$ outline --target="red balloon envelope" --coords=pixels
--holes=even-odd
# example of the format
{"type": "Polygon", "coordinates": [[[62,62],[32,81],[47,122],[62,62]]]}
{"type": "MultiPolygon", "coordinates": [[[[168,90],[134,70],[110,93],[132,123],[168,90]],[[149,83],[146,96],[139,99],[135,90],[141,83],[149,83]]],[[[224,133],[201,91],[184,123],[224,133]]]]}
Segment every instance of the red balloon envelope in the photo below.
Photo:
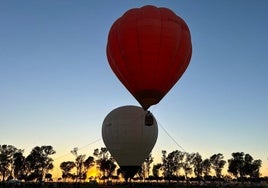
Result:
{"type": "Polygon", "coordinates": [[[157,104],[175,84],[185,71],[190,61],[192,53],[191,37],[189,29],[185,21],[170,10],[166,8],[159,8],[149,5],[142,7],[128,10],[124,15],[114,22],[109,32],[107,47],[107,57],[110,65],[113,71],[119,79],[146,111],[151,105],[157,104]]]}

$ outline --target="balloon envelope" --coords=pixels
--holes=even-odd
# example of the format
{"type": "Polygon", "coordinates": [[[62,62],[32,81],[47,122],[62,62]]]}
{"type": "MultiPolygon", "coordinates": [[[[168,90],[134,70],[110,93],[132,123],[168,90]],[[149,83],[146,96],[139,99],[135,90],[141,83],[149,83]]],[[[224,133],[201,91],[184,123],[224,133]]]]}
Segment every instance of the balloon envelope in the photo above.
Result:
{"type": "Polygon", "coordinates": [[[144,160],[148,157],[156,142],[158,134],[158,127],[155,117],[152,126],[146,126],[144,120],[147,113],[141,107],[133,106],[124,106],[115,109],[108,114],[105,118],[103,122],[102,129],[102,137],[105,144],[107,148],[111,154],[117,162],[124,173],[126,179],[133,177],[139,169],[144,160]]]}
{"type": "Polygon", "coordinates": [[[166,8],[159,8],[149,5],[142,7],[128,10],[124,15],[114,22],[109,32],[106,53],[111,68],[119,79],[141,105],[144,109],[148,109],[152,105],[156,104],[160,101],[179,79],[185,71],[190,61],[192,53],[191,37],[189,29],[185,21],[170,10],[166,8]]]}

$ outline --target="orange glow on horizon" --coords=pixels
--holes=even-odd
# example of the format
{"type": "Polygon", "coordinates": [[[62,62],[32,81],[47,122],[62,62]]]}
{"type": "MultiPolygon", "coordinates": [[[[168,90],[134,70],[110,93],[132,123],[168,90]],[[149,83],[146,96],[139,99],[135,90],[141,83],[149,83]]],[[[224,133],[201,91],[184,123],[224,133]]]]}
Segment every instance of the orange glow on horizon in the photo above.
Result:
{"type": "Polygon", "coordinates": [[[96,166],[94,166],[90,168],[89,169],[87,173],[87,179],[91,180],[95,180],[98,181],[99,173],[99,172],[96,166]]]}
{"type": "MultiPolygon", "coordinates": [[[[62,176],[62,171],[59,166],[62,161],[74,160],[70,157],[66,157],[65,159],[55,160],[54,163],[54,169],[48,173],[51,173],[54,181],[58,181],[62,176]]],[[[90,168],[87,173],[87,177],[86,181],[94,180],[99,181],[100,172],[99,171],[96,166],[94,166],[90,168]]],[[[268,176],[268,165],[267,160],[265,160],[261,161],[263,162],[261,167],[260,170],[260,176],[263,177],[268,176]]],[[[227,163],[225,167],[223,170],[223,175],[231,175],[227,172],[227,168],[228,164],[227,163]]],[[[155,164],[161,161],[159,160],[161,159],[156,158],[159,156],[155,157],[155,164]]]]}

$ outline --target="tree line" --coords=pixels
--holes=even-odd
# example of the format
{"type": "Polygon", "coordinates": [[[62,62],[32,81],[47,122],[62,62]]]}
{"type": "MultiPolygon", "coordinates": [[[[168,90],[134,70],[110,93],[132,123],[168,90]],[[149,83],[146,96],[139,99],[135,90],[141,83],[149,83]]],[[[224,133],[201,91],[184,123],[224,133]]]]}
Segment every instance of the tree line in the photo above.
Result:
{"type": "MultiPolygon", "coordinates": [[[[153,164],[153,158],[151,154],[146,158],[139,171],[134,178],[143,181],[187,181],[191,179],[198,181],[211,181],[215,180],[220,181],[227,178],[242,181],[249,180],[251,181],[260,179],[260,169],[263,162],[259,159],[255,160],[251,155],[243,152],[236,152],[232,153],[232,157],[225,161],[222,153],[214,154],[208,158],[202,160],[202,156],[198,152],[194,153],[190,153],[183,151],[176,150],[169,153],[163,149],[162,154],[162,159],[160,163],[153,164]],[[222,170],[227,164],[227,174],[223,175],[222,170]]],[[[13,180],[34,181],[38,182],[46,180],[52,180],[52,174],[49,172],[54,168],[52,155],[56,153],[52,146],[35,146],[28,155],[24,156],[24,150],[16,148],[15,146],[9,145],[0,145],[0,177],[2,182],[13,180]]],[[[118,180],[124,177],[123,173],[116,163],[116,162],[105,147],[93,150],[93,156],[87,156],[84,154],[79,154],[78,148],[75,148],[69,152],[74,155],[74,161],[64,161],[60,163],[60,168],[62,172],[61,180],[65,181],[70,180],[77,182],[88,180],[118,180]],[[88,170],[94,166],[96,166],[99,172],[98,177],[88,177],[88,170]]]]}

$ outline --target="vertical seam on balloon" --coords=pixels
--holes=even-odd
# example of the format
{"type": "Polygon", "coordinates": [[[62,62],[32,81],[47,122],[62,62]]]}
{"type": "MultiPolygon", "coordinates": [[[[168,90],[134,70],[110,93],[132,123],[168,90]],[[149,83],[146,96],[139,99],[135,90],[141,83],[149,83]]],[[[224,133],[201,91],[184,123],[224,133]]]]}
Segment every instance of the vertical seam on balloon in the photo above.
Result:
{"type": "MultiPolygon", "coordinates": [[[[119,47],[119,39],[118,35],[119,37],[118,26],[118,22],[116,22],[115,25],[116,37],[117,43],[119,47]]],[[[121,71],[117,71],[118,73],[119,75],[120,73],[120,77],[123,78],[123,75],[119,72],[121,71]]],[[[118,48],[120,51],[121,56],[123,59],[122,53],[120,48],[118,47],[118,48]]],[[[118,67],[119,66],[115,66],[117,70],[119,70],[118,67]]],[[[116,65],[118,62],[115,63],[115,64],[116,65]]],[[[117,60],[116,60],[114,61],[119,61],[117,60]]]]}
{"type": "MultiPolygon", "coordinates": [[[[189,64],[190,63],[186,63],[190,61],[189,57],[190,59],[191,57],[191,53],[189,53],[187,57],[186,57],[182,63],[183,66],[180,67],[179,72],[181,72],[182,73],[180,77],[179,76],[179,80],[180,78],[186,70],[189,64]]],[[[183,27],[182,26],[183,32],[183,36],[187,35],[186,36],[188,35],[187,30],[183,27]]],[[[181,37],[183,38],[185,37],[181,37]]]]}
{"type": "Polygon", "coordinates": [[[136,25],[135,23],[136,27],[136,36],[137,42],[138,52],[138,56],[139,62],[137,62],[138,66],[139,66],[138,70],[140,71],[142,66],[141,63],[142,62],[141,57],[142,57],[141,50],[140,41],[140,37],[138,36],[140,36],[138,28],[138,20],[140,19],[141,11],[143,10],[139,9],[137,10],[140,10],[136,12],[136,25]]]}
{"type": "MultiPolygon", "coordinates": [[[[115,68],[113,69],[117,69],[115,71],[119,74],[120,74],[119,78],[122,78],[122,75],[119,70],[118,66],[116,66],[117,59],[116,59],[112,57],[110,56],[112,55],[108,55],[108,59],[111,58],[112,58],[112,64],[115,66],[110,66],[115,68]]],[[[117,43],[118,45],[118,35],[117,22],[114,23],[114,26],[111,27],[110,32],[112,32],[113,27],[116,33],[116,37],[117,43]]],[[[108,46],[107,44],[108,48],[108,54],[111,54],[110,46],[109,42],[109,38],[108,41],[108,46]]]]}
{"type": "MultiPolygon", "coordinates": [[[[162,56],[161,49],[162,44],[163,40],[162,38],[163,32],[163,14],[161,10],[162,9],[158,9],[158,13],[160,14],[160,26],[161,24],[160,29],[160,41],[158,53],[157,68],[157,72],[160,72],[158,71],[159,69],[159,65],[162,64],[158,61],[160,61],[160,56],[161,58],[160,53],[162,56]]],[[[156,80],[160,80],[161,79],[157,79],[155,75],[154,77],[156,80]]],[[[153,74],[158,76],[160,75],[157,74],[153,74]]],[[[161,84],[159,83],[158,83],[156,84],[161,84]]]]}
{"type": "MultiPolygon", "coordinates": [[[[126,64],[127,60],[126,62],[126,57],[123,52],[121,48],[119,47],[120,53],[123,61],[123,65],[125,68],[125,69],[128,73],[129,75],[129,72],[127,68],[125,67],[127,67],[126,64]]],[[[129,86],[131,87],[132,84],[130,84],[132,83],[127,80],[129,79],[125,79],[125,75],[123,74],[121,74],[121,76],[126,84],[127,85],[123,84],[127,89],[128,90],[129,90],[129,86]]],[[[117,22],[116,29],[116,35],[117,43],[120,45],[118,46],[122,46],[122,44],[119,39],[120,32],[119,34],[118,29],[118,24],[117,22]]],[[[122,20],[119,20],[119,22],[122,22],[122,20]]],[[[117,72],[120,74],[120,71],[117,72]]],[[[123,18],[118,18],[121,19],[123,18]]],[[[122,82],[121,79],[120,81],[122,82]]]]}
{"type": "MultiPolygon", "coordinates": [[[[179,50],[181,47],[181,41],[183,37],[181,36],[178,42],[178,45],[175,52],[176,52],[171,61],[172,63],[172,65],[178,55],[180,54],[179,51],[179,50]]],[[[167,85],[166,90],[167,91],[169,91],[175,84],[174,85],[174,80],[171,81],[173,82],[169,82],[171,83],[167,85]]],[[[180,24],[179,23],[179,28],[180,26],[182,30],[182,28],[180,24]]],[[[183,34],[183,31],[180,33],[183,34]]],[[[173,74],[169,74],[167,75],[171,75],[173,74]]],[[[173,72],[173,69],[169,69],[172,70],[173,72]]]]}

